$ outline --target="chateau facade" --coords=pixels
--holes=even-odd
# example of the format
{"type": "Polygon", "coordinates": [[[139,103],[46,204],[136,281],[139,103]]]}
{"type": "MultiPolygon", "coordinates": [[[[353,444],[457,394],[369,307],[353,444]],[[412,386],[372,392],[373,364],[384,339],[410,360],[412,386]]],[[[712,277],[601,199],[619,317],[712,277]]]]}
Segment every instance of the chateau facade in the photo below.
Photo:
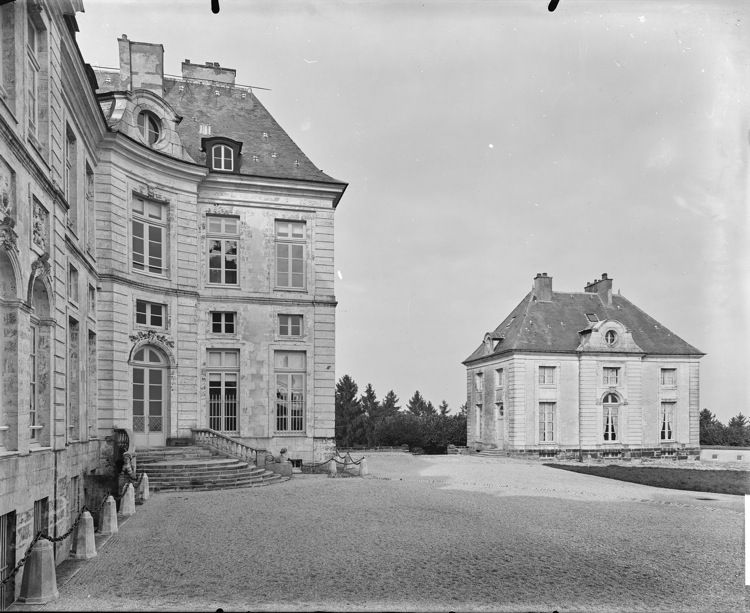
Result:
{"type": "Polygon", "coordinates": [[[552,277],[538,273],[531,291],[494,331],[485,334],[483,342],[463,363],[467,369],[468,445],[478,450],[494,449],[545,456],[574,457],[615,457],[694,456],[699,454],[699,361],[703,355],[619,294],[612,293],[612,280],[606,276],[586,285],[583,293],[552,291],[552,277]]]}
{"type": "MultiPolygon", "coordinates": [[[[235,70],[184,61],[180,77],[164,75],[162,45],[118,39],[120,66],[94,68],[84,63],[75,39],[80,0],[19,0],[2,4],[0,101],[0,304],[3,320],[0,430],[0,569],[11,570],[39,529],[54,535],[65,533],[83,503],[92,504],[99,492],[91,476],[111,473],[114,430],[130,430],[137,450],[189,439],[194,429],[210,429],[274,453],[286,446],[290,458],[319,461],[333,445],[335,372],[334,211],[347,186],[317,169],[256,98],[251,88],[235,83],[235,70]]],[[[20,586],[20,575],[0,593],[0,608],[11,602],[20,586]]],[[[56,560],[62,561],[71,549],[69,539],[56,545],[56,560]]]]}

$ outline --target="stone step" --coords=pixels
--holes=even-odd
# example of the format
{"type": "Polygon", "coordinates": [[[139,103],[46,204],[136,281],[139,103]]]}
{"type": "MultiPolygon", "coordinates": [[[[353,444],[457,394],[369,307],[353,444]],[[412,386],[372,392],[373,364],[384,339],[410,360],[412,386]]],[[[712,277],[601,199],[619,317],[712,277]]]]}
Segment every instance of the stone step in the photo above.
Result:
{"type": "Polygon", "coordinates": [[[261,474],[245,475],[220,478],[211,477],[207,478],[191,477],[160,479],[149,480],[149,487],[153,483],[155,487],[173,485],[178,486],[186,486],[196,482],[207,483],[214,483],[218,484],[223,483],[255,482],[276,480],[280,476],[270,471],[265,471],[261,474]]]}
{"type": "Polygon", "coordinates": [[[152,467],[181,468],[197,468],[203,466],[227,466],[235,464],[240,464],[244,466],[248,466],[248,463],[235,458],[225,458],[217,457],[215,458],[203,458],[179,460],[166,460],[150,462],[146,463],[145,466],[152,467]]]}
{"type": "Polygon", "coordinates": [[[181,479],[194,477],[207,478],[219,478],[223,477],[232,478],[236,478],[242,476],[253,476],[265,474],[265,469],[243,470],[202,471],[196,472],[171,472],[167,471],[153,472],[147,472],[150,481],[157,479],[181,479]]]}
{"type": "Polygon", "coordinates": [[[284,478],[279,475],[275,475],[275,479],[264,480],[258,483],[246,484],[223,485],[217,486],[210,484],[182,487],[167,486],[160,488],[155,488],[155,492],[189,491],[207,491],[227,489],[232,489],[256,487],[262,487],[289,480],[289,477],[284,478]]]}

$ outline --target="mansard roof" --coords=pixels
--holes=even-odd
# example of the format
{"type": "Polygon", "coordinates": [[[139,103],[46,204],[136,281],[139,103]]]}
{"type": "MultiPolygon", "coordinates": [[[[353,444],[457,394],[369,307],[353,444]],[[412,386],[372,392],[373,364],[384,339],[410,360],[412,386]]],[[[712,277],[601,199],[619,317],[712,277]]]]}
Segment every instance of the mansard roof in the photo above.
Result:
{"type": "MultiPolygon", "coordinates": [[[[271,178],[321,182],[342,185],[346,184],[326,174],[317,168],[256,97],[251,87],[226,83],[170,76],[164,75],[162,83],[164,100],[183,118],[176,129],[187,154],[199,164],[206,164],[206,155],[201,146],[201,139],[207,137],[226,137],[243,143],[239,174],[271,178]],[[210,134],[200,132],[202,124],[210,127],[210,134]]],[[[122,90],[121,79],[118,69],[94,67],[100,93],[122,90]]]]}
{"type": "Polygon", "coordinates": [[[620,321],[631,333],[633,340],[646,354],[665,355],[704,355],[701,351],[683,340],[620,294],[612,295],[612,306],[607,306],[598,293],[582,293],[552,292],[552,300],[540,301],[532,290],[490,335],[497,344],[491,353],[486,353],[484,342],[465,360],[464,364],[493,355],[498,355],[514,351],[562,353],[576,353],[581,343],[581,332],[585,333],[595,327],[586,315],[594,313],[599,321],[610,320],[620,321]]]}

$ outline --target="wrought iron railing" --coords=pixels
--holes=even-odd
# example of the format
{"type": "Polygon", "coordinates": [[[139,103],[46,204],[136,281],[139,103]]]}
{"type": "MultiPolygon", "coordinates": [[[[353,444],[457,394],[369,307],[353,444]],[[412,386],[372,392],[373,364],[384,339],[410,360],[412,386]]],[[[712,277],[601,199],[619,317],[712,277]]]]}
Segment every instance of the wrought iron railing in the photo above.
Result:
{"type": "Polygon", "coordinates": [[[261,465],[265,463],[265,458],[266,450],[262,449],[256,449],[225,434],[209,428],[191,428],[193,442],[198,445],[204,445],[215,448],[219,451],[248,462],[254,463],[258,466],[258,458],[261,457],[261,465]]]}

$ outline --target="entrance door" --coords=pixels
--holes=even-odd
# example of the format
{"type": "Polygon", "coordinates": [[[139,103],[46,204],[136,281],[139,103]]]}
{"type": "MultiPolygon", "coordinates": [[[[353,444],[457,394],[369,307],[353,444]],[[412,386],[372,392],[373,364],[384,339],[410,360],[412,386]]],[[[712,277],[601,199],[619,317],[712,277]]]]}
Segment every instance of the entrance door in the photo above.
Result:
{"type": "Polygon", "coordinates": [[[495,402],[495,421],[496,427],[495,438],[496,444],[498,449],[505,449],[505,441],[506,437],[505,428],[504,402],[495,402]]]}
{"type": "Polygon", "coordinates": [[[162,446],[166,444],[167,426],[167,419],[165,386],[167,381],[166,361],[159,351],[148,346],[139,350],[135,355],[133,361],[133,430],[136,447],[145,447],[162,446]]]}

